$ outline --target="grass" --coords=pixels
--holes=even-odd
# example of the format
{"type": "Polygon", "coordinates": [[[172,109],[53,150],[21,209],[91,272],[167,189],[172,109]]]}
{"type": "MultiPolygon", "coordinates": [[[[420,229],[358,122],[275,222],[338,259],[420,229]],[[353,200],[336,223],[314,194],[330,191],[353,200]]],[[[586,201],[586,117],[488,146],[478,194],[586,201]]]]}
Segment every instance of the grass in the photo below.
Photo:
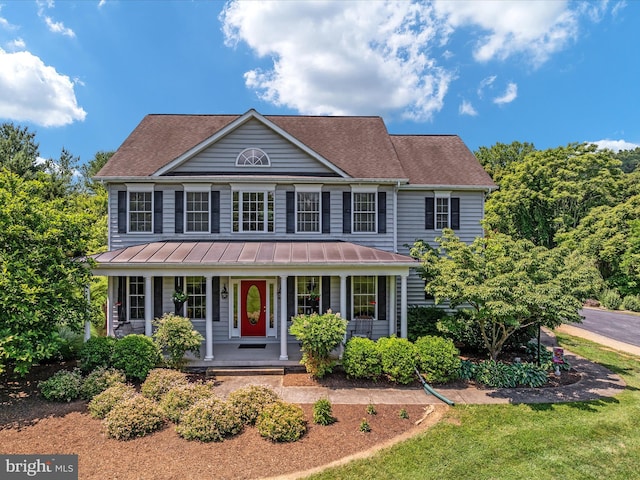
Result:
{"type": "Polygon", "coordinates": [[[452,408],[443,421],[417,437],[382,451],[372,458],[352,462],[343,467],[327,470],[309,478],[314,480],[329,479],[500,479],[554,479],[573,480],[638,478],[638,462],[640,452],[640,358],[607,349],[592,342],[571,336],[558,334],[558,340],[564,348],[607,367],[624,378],[627,388],[616,397],[594,401],[561,404],[513,405],[463,405],[452,408]]]}

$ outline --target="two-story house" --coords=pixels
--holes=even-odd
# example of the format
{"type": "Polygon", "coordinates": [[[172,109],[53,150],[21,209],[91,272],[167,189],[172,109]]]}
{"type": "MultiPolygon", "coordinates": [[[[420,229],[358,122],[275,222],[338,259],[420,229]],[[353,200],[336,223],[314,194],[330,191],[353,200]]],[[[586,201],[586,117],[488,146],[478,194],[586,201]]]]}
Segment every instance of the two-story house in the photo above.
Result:
{"type": "Polygon", "coordinates": [[[496,186],[467,147],[456,135],[390,135],[380,117],[264,116],[252,109],[243,115],[147,115],[97,175],[109,192],[109,251],[95,256],[94,274],[108,277],[107,327],[110,334],[124,321],[150,336],[153,319],[176,308],[172,300],[176,291],[186,295],[182,312],[205,337],[201,356],[208,362],[226,347],[270,346],[276,361],[285,361],[299,346],[287,332],[291,317],[300,313],[323,312],[330,309],[349,320],[359,317],[373,318],[372,338],[393,334],[407,337],[407,305],[425,303],[424,283],[415,272],[416,261],[408,256],[408,245],[418,239],[433,240],[443,228],[451,227],[467,242],[483,234],[481,224],[485,194],[496,186]]]}

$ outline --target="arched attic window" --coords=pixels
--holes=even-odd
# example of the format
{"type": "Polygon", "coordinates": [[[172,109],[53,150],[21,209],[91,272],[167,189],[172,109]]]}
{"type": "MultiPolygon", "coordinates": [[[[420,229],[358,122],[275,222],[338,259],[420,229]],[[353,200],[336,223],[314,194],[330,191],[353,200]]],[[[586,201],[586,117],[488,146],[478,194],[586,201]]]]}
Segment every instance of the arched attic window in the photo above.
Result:
{"type": "Polygon", "coordinates": [[[238,156],[236,160],[236,166],[270,166],[270,160],[267,154],[262,150],[258,148],[247,148],[241,152],[238,156]]]}

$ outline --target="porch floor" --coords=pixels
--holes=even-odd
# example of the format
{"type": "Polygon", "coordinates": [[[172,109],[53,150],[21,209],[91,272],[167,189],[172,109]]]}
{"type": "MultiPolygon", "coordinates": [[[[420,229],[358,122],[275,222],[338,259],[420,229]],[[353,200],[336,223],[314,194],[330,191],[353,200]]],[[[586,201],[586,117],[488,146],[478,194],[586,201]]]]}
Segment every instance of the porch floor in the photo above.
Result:
{"type": "Polygon", "coordinates": [[[198,369],[210,367],[300,367],[300,362],[302,355],[299,343],[288,343],[288,360],[280,360],[280,343],[266,343],[265,348],[239,348],[239,343],[227,343],[223,344],[214,344],[213,349],[214,359],[210,361],[203,361],[204,355],[203,353],[200,359],[191,358],[187,368],[198,369]]]}

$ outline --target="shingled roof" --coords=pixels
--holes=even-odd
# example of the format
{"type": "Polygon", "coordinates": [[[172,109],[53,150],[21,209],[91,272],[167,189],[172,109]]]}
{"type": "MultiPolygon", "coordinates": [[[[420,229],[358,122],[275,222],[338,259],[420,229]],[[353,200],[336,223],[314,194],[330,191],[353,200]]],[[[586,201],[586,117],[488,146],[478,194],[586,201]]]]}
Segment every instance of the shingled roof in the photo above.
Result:
{"type": "MultiPolygon", "coordinates": [[[[454,135],[389,135],[381,117],[364,116],[342,117],[312,116],[256,116],[263,118],[330,162],[353,178],[408,180],[410,184],[425,185],[496,187],[494,183],[459,137],[454,135]]],[[[96,176],[96,178],[139,177],[148,177],[197,146],[205,142],[223,129],[242,117],[241,115],[160,115],[152,114],[145,117],[96,176]]]]}

